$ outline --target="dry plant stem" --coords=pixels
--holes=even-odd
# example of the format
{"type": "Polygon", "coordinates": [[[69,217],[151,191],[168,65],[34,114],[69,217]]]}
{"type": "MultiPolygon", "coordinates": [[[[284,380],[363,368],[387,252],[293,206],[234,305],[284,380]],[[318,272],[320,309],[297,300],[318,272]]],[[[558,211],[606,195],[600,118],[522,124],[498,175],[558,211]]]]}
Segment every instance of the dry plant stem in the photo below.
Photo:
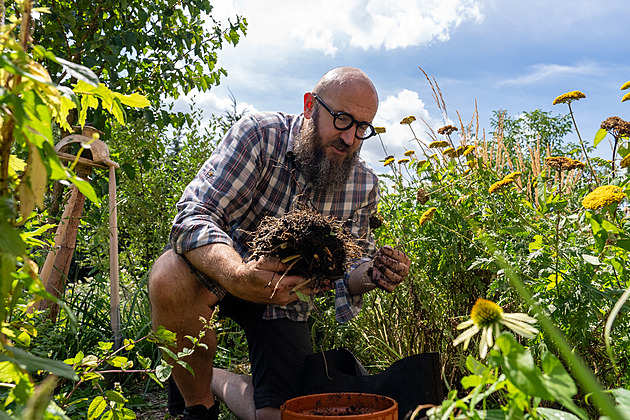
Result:
{"type": "Polygon", "coordinates": [[[302,288],[310,283],[313,279],[311,278],[309,279],[308,279],[294,287],[291,291],[294,293],[298,291],[302,288]]]}
{"type": "MultiPolygon", "coordinates": [[[[592,175],[593,179],[595,179],[596,183],[599,184],[599,180],[591,164],[590,159],[588,155],[582,139],[576,122],[574,116],[571,106],[571,102],[568,102],[569,111],[580,143],[582,149],[586,160],[592,175]]],[[[614,153],[613,155],[613,167],[614,165],[614,153]]]]}
{"type": "Polygon", "coordinates": [[[301,257],[292,262],[290,266],[287,268],[278,281],[275,286],[270,298],[271,299],[274,297],[280,284],[287,274],[293,267],[296,263],[302,259],[301,257]]]}

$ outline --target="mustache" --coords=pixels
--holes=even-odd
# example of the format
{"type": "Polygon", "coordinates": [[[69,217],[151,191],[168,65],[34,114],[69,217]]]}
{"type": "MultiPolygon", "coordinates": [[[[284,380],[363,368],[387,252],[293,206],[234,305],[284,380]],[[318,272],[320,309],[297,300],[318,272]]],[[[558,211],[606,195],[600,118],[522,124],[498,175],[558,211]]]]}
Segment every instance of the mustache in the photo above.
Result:
{"type": "Polygon", "coordinates": [[[346,151],[350,149],[350,146],[344,142],[341,138],[338,138],[331,142],[331,145],[340,150],[346,151]]]}

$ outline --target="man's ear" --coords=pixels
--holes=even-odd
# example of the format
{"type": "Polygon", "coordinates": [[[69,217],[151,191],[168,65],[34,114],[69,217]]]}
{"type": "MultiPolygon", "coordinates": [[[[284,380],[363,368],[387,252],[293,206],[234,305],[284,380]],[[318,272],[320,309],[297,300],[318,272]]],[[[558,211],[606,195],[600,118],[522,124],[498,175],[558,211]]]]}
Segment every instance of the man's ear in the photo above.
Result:
{"type": "Polygon", "coordinates": [[[311,92],[308,92],[304,94],[304,105],[303,112],[304,116],[306,119],[310,119],[313,113],[314,104],[315,100],[311,92]]]}

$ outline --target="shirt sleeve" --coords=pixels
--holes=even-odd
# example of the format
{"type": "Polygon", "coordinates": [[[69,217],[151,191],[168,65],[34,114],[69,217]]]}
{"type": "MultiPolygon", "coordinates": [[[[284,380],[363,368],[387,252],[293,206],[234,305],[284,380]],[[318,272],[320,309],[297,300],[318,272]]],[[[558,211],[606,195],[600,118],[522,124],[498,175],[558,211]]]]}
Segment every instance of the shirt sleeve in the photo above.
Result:
{"type": "Polygon", "coordinates": [[[260,133],[256,120],[251,116],[242,119],[231,128],[193,180],[186,188],[177,205],[178,212],[173,223],[170,235],[170,242],[175,252],[181,254],[201,246],[216,243],[222,243],[234,246],[233,242],[227,232],[232,224],[246,211],[256,183],[262,160],[260,133]]]}
{"type": "Polygon", "coordinates": [[[365,251],[364,256],[357,260],[353,261],[343,278],[339,279],[335,282],[335,314],[337,322],[344,323],[349,321],[358,315],[362,307],[363,299],[363,294],[351,295],[348,291],[348,283],[350,275],[354,269],[363,263],[371,261],[375,252],[375,244],[371,232],[369,221],[371,215],[376,212],[379,199],[380,198],[377,177],[375,183],[365,183],[364,185],[368,188],[372,187],[367,195],[365,200],[358,209],[348,223],[350,231],[365,251]]]}

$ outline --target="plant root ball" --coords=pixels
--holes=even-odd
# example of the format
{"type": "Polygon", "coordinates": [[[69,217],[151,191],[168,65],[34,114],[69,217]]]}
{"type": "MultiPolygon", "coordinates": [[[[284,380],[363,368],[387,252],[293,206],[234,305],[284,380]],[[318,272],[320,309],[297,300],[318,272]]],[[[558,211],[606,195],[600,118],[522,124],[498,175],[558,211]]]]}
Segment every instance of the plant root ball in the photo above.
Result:
{"type": "Polygon", "coordinates": [[[341,224],[331,216],[325,217],[318,212],[307,208],[301,208],[286,214],[282,218],[265,217],[261,222],[257,231],[253,233],[253,238],[251,245],[253,259],[263,256],[276,257],[288,264],[294,264],[288,274],[293,275],[302,275],[311,280],[310,287],[323,289],[332,287],[332,281],[342,277],[352,261],[362,256],[363,250],[357,243],[353,236],[346,232],[341,224]]]}

